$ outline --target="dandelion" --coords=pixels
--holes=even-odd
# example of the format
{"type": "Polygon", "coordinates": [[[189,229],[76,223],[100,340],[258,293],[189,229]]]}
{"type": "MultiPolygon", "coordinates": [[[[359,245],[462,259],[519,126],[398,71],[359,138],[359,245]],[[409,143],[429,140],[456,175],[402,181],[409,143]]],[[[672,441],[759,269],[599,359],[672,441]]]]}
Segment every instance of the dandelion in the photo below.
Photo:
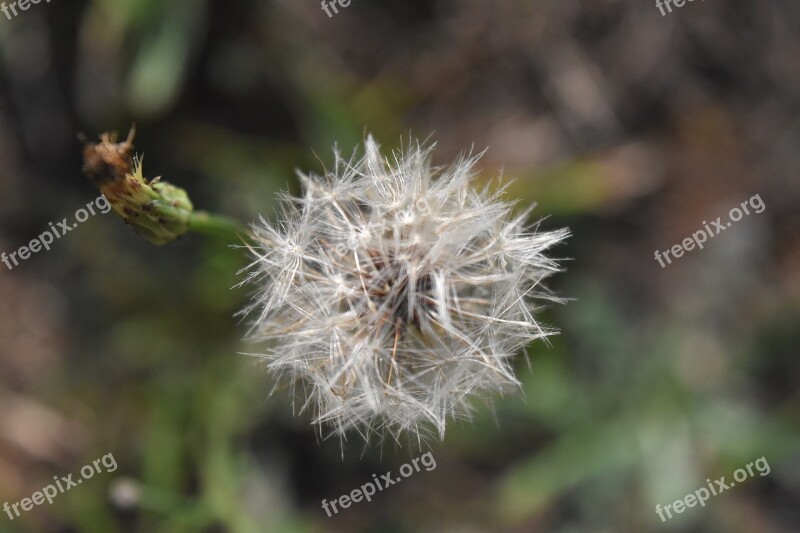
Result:
{"type": "Polygon", "coordinates": [[[419,438],[433,429],[442,439],[448,418],[470,418],[473,396],[489,401],[492,395],[520,388],[511,366],[516,355],[529,343],[557,332],[537,321],[533,314],[546,302],[561,302],[541,284],[559,265],[544,252],[569,235],[567,229],[545,232],[525,225],[532,208],[514,217],[511,203],[501,200],[502,191],[476,190],[471,186],[477,157],[463,157],[445,169],[430,166],[431,148],[413,142],[407,150],[384,159],[372,137],[367,138],[363,157],[346,160],[335,150],[335,168],[321,176],[300,174],[303,197],[282,196],[279,220],[273,225],[262,218],[251,229],[253,263],[245,270],[245,282],[259,286],[251,304],[242,312],[253,319],[249,339],[267,344],[263,357],[280,382],[288,382],[303,400],[299,411],[312,410],[315,424],[330,426],[341,438],[351,428],[367,439],[372,435],[397,437],[406,430],[419,438]]]}

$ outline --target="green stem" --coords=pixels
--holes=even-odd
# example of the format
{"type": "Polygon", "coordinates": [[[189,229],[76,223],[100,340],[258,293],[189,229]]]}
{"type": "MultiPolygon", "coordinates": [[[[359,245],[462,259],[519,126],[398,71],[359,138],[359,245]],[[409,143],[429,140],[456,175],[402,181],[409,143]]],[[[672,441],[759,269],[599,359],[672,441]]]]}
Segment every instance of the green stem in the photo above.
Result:
{"type": "Polygon", "coordinates": [[[190,215],[189,222],[189,229],[196,232],[214,236],[227,240],[232,243],[240,243],[246,241],[248,232],[244,226],[235,220],[203,211],[195,211],[190,215]]]}

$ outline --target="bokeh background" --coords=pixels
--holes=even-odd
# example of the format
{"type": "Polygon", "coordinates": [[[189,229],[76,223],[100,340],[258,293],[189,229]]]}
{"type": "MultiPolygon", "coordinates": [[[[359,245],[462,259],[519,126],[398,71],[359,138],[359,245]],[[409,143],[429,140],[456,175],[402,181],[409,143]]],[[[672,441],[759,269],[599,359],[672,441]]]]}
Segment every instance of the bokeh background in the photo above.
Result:
{"type": "Polygon", "coordinates": [[[90,136],[138,123],[137,152],[146,154],[145,175],[163,177],[190,191],[196,206],[247,221],[274,214],[276,191],[299,191],[293,170],[319,171],[332,162],[333,143],[349,154],[370,131],[390,150],[410,134],[439,142],[434,161],[444,165],[465,149],[488,150],[480,164],[482,181],[502,172],[522,205],[536,201],[542,229],[570,226],[574,236],[556,251],[566,268],[550,285],[571,302],[548,310],[542,318],[563,330],[550,347],[535,343],[517,363],[524,393],[479,408],[474,421],[451,423],[445,441],[428,443],[438,465],[328,519],[320,505],[421,454],[413,447],[319,438],[306,415],[295,417],[286,391],[267,398],[274,382],[255,359],[238,354],[258,350],[240,341],[246,330],[232,315],[247,302],[248,290],[233,288],[246,258],[227,243],[192,235],[159,249],[138,238],[112,214],[97,215],[12,271],[0,264],[0,501],[15,502],[110,452],[120,465],[13,521],[0,513],[0,532],[248,532],[365,531],[395,532],[798,531],[800,518],[800,7],[794,0],[690,2],[663,17],[654,3],[610,0],[357,0],[330,19],[316,0],[98,0],[34,4],[11,20],[0,14],[0,251],[12,252],[98,196],[82,175],[78,131],[90,136]],[[663,270],[653,252],[667,249],[757,193],[766,206],[663,270]],[[772,469],[662,524],[654,505],[665,505],[763,456],[772,469]]]}

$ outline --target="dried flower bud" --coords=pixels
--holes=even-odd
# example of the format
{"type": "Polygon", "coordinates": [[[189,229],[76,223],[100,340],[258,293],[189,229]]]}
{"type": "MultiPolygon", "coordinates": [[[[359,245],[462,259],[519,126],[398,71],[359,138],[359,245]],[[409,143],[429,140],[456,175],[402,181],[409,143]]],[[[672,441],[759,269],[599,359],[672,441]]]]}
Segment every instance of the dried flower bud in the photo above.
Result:
{"type": "Polygon", "coordinates": [[[188,231],[193,207],[186,192],[182,189],[156,178],[149,181],[142,175],[142,161],[133,155],[133,138],[136,130],[132,127],[127,138],[124,142],[117,143],[115,133],[103,133],[98,144],[87,143],[84,149],[84,173],[101,191],[117,214],[138,234],[154,244],[159,245],[173,241],[188,231]]]}

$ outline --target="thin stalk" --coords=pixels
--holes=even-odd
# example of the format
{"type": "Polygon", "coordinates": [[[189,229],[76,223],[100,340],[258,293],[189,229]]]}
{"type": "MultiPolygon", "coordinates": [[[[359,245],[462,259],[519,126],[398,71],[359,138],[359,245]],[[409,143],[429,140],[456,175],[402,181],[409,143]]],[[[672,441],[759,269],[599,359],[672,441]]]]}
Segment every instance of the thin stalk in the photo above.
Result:
{"type": "Polygon", "coordinates": [[[203,211],[193,211],[189,218],[189,230],[195,232],[213,236],[227,240],[232,243],[240,243],[246,241],[248,232],[246,227],[237,221],[223,216],[213,214],[203,211]]]}

